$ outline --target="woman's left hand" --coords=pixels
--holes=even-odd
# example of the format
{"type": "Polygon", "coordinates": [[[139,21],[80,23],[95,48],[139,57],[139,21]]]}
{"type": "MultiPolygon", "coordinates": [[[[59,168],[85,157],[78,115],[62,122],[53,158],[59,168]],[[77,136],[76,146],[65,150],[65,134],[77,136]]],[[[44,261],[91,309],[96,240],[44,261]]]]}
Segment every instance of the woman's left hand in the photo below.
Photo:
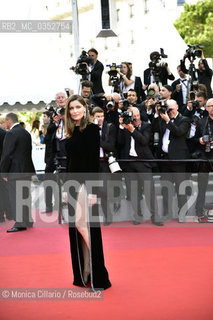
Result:
{"type": "Polygon", "coordinates": [[[97,195],[95,194],[88,194],[88,206],[91,207],[97,203],[97,195]]]}
{"type": "Polygon", "coordinates": [[[67,204],[68,202],[68,197],[67,192],[63,192],[62,195],[62,201],[67,204]]]}

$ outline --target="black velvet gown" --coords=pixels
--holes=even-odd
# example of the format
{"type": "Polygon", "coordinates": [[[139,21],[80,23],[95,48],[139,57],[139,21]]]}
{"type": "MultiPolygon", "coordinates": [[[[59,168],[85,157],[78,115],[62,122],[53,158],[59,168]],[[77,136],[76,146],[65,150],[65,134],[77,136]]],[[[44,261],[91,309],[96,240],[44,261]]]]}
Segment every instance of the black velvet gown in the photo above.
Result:
{"type": "MultiPolygon", "coordinates": [[[[94,172],[98,172],[99,166],[99,161],[100,139],[98,126],[91,123],[81,133],[78,126],[75,127],[72,137],[66,140],[66,147],[68,162],[68,169],[67,171],[72,173],[70,175],[72,179],[77,179],[82,185],[91,173],[94,179],[94,172]]],[[[90,247],[90,269],[91,289],[108,289],[111,285],[108,277],[108,273],[105,267],[102,242],[101,230],[99,221],[97,221],[98,215],[98,206],[96,203],[90,212],[88,219],[88,224],[90,247]],[[95,222],[91,222],[90,217],[91,211],[93,216],[96,216],[95,222]]],[[[72,263],[74,276],[74,280],[73,284],[79,286],[87,286],[83,279],[84,263],[84,259],[81,244],[82,236],[76,227],[74,222],[70,224],[69,229],[72,263]]],[[[69,215],[71,216],[75,215],[75,209],[70,206],[69,209],[69,215]]],[[[77,199],[77,194],[75,190],[75,194],[71,192],[75,199],[77,199]]]]}

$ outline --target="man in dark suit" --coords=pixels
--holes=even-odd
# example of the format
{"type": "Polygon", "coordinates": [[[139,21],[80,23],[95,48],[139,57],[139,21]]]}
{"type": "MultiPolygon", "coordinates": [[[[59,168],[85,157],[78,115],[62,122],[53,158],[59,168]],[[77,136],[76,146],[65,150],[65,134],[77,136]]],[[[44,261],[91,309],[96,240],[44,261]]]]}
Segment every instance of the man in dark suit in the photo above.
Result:
{"type": "Polygon", "coordinates": [[[186,107],[187,103],[187,96],[191,86],[190,82],[186,74],[181,70],[181,66],[179,65],[177,68],[178,73],[180,77],[179,79],[175,80],[172,84],[173,91],[172,96],[173,99],[176,100],[179,107],[179,111],[183,116],[183,113],[186,107]]]}
{"type": "Polygon", "coordinates": [[[135,213],[133,223],[140,224],[143,216],[141,206],[142,189],[144,189],[146,203],[151,214],[151,219],[153,223],[159,226],[163,225],[158,215],[157,204],[152,176],[152,164],[148,162],[142,162],[136,161],[142,159],[152,159],[154,158],[148,144],[152,133],[150,124],[146,122],[142,122],[140,118],[140,112],[136,107],[132,107],[128,110],[132,112],[132,122],[125,124],[122,117],[119,118],[120,124],[118,135],[118,143],[121,148],[121,159],[131,159],[132,161],[126,163],[123,168],[126,173],[127,197],[132,201],[132,205],[135,213]],[[131,190],[131,181],[137,181],[137,190],[131,190]],[[149,190],[146,190],[145,185],[145,180],[149,181],[149,190]]]}
{"type": "MultiPolygon", "coordinates": [[[[156,112],[152,123],[153,131],[159,133],[159,150],[158,155],[163,159],[174,160],[185,159],[189,158],[189,153],[188,148],[186,142],[186,136],[190,126],[190,120],[186,117],[181,116],[178,112],[178,106],[176,101],[171,99],[172,100],[167,100],[167,110],[165,113],[160,111],[160,106],[156,106],[156,112]]],[[[185,178],[186,164],[181,164],[165,163],[160,166],[161,172],[166,174],[162,174],[162,180],[168,180],[175,184],[176,193],[177,193],[179,211],[183,206],[186,202],[186,195],[179,195],[179,187],[181,183],[185,178]]],[[[164,211],[165,216],[169,215],[169,207],[168,190],[162,188],[164,211]]],[[[179,221],[182,222],[180,217],[179,221]]]]}
{"type": "MultiPolygon", "coordinates": [[[[33,225],[33,221],[31,215],[31,208],[24,205],[22,213],[16,210],[18,204],[16,200],[16,194],[18,190],[20,192],[18,184],[21,180],[29,180],[29,179],[35,171],[31,156],[32,146],[31,137],[29,133],[18,123],[18,119],[17,115],[13,113],[6,114],[6,127],[9,131],[6,133],[3,146],[3,149],[0,167],[2,177],[7,183],[7,189],[9,193],[9,198],[12,211],[13,215],[13,218],[16,222],[13,228],[6,231],[9,232],[15,232],[25,230],[33,225]]],[[[23,187],[23,199],[30,198],[31,193],[29,187],[29,182],[27,187],[23,187]]]]}
{"type": "MultiPolygon", "coordinates": [[[[100,160],[99,171],[102,173],[108,173],[109,175],[103,175],[103,179],[107,178],[108,179],[110,175],[110,171],[108,161],[108,156],[111,151],[115,156],[116,150],[116,130],[115,126],[111,123],[107,123],[104,119],[104,111],[100,107],[97,107],[93,108],[92,113],[93,121],[99,126],[100,138],[100,160]]],[[[100,193],[101,193],[101,200],[102,208],[105,220],[104,221],[104,225],[109,225],[112,221],[112,214],[109,207],[109,202],[107,198],[107,185],[105,180],[104,182],[104,186],[100,193]]]]}
{"type": "MultiPolygon", "coordinates": [[[[0,222],[4,222],[5,220],[4,215],[5,207],[4,209],[5,192],[5,182],[0,176],[0,222]]],[[[3,146],[3,142],[5,137],[6,131],[4,129],[0,128],[0,159],[1,161],[1,157],[3,146]]]]}
{"type": "MultiPolygon", "coordinates": [[[[190,129],[188,133],[187,142],[188,147],[191,154],[195,153],[196,151],[197,146],[195,141],[194,138],[196,130],[197,124],[199,120],[208,116],[208,112],[205,108],[207,100],[207,96],[206,96],[205,92],[199,91],[195,95],[195,100],[193,101],[188,101],[187,106],[184,112],[183,111],[183,116],[187,117],[191,120],[191,124],[190,129]]],[[[196,165],[198,164],[195,164],[195,171],[197,170],[196,165]]]]}
{"type": "MultiPolygon", "coordinates": [[[[147,68],[144,72],[144,85],[148,86],[149,85],[152,83],[156,83],[159,85],[160,89],[162,85],[166,85],[168,79],[170,80],[174,80],[175,78],[173,74],[171,72],[169,68],[167,62],[160,67],[155,68],[151,67],[147,68]]],[[[155,51],[150,54],[150,59],[151,61],[149,65],[158,64],[160,60],[160,56],[159,52],[155,51]]]]}
{"type": "Polygon", "coordinates": [[[213,171],[213,163],[211,162],[213,159],[213,141],[210,140],[213,138],[213,98],[207,100],[206,107],[206,111],[208,112],[208,116],[201,119],[198,123],[194,139],[199,151],[199,159],[210,160],[207,162],[200,162],[198,169],[198,195],[196,200],[196,204],[195,208],[197,217],[199,222],[212,222],[210,218],[206,219],[205,214],[205,196],[208,184],[209,172],[213,171]]]}
{"type": "Polygon", "coordinates": [[[195,115],[201,118],[208,116],[208,113],[206,109],[205,108],[207,100],[207,96],[206,96],[205,92],[199,91],[195,93],[195,100],[193,101],[188,101],[187,106],[187,107],[184,112],[183,115],[190,118],[191,120],[194,115],[195,115]]]}
{"type": "Polygon", "coordinates": [[[1,156],[3,147],[3,142],[5,137],[6,131],[4,129],[0,128],[0,158],[1,160],[1,156]]]}
{"type": "Polygon", "coordinates": [[[96,49],[92,48],[88,51],[88,55],[92,58],[92,63],[89,67],[88,65],[89,71],[89,80],[92,81],[93,85],[93,90],[92,88],[93,94],[101,93],[104,93],[104,90],[102,84],[102,75],[104,68],[103,64],[98,60],[97,61],[98,55],[98,53],[96,49]]]}
{"type": "Polygon", "coordinates": [[[131,108],[132,107],[135,107],[139,109],[140,113],[140,117],[142,121],[144,121],[148,122],[149,119],[148,118],[145,108],[142,108],[142,104],[137,103],[138,100],[137,93],[134,89],[129,89],[128,93],[127,94],[127,99],[130,103],[131,108]]]}

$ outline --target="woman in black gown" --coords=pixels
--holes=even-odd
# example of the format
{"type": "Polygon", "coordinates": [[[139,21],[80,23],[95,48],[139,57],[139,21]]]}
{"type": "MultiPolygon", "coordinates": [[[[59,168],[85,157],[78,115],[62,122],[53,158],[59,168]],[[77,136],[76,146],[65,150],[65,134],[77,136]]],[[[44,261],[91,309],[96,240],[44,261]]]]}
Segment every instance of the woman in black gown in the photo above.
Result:
{"type": "Polygon", "coordinates": [[[71,179],[77,179],[80,184],[80,188],[76,191],[70,191],[76,200],[76,207],[69,205],[69,216],[74,218],[72,223],[70,223],[69,229],[72,263],[74,276],[74,280],[73,284],[79,286],[86,286],[91,281],[91,290],[106,289],[111,286],[105,266],[104,260],[100,224],[98,220],[98,205],[96,204],[89,208],[87,202],[88,197],[86,188],[84,183],[87,175],[98,171],[99,167],[99,161],[100,139],[98,126],[92,123],[90,120],[88,109],[84,100],[80,95],[73,95],[68,99],[65,114],[65,123],[67,139],[66,145],[67,157],[67,171],[72,173],[71,179]],[[94,217],[96,218],[94,222],[94,217]]]}

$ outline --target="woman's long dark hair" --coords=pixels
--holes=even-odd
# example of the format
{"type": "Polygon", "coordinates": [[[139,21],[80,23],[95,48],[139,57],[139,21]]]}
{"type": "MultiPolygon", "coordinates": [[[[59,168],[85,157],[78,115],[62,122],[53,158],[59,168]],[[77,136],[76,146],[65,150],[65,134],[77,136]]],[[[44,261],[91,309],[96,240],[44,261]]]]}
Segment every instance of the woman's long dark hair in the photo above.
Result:
{"type": "Polygon", "coordinates": [[[132,70],[128,62],[122,62],[123,65],[124,63],[127,67],[127,72],[126,76],[130,81],[130,79],[132,75],[132,70]]]}
{"type": "Polygon", "coordinates": [[[76,101],[80,102],[85,108],[86,113],[84,117],[81,119],[80,126],[79,130],[82,132],[87,126],[88,124],[92,122],[89,114],[88,108],[85,101],[83,97],[79,95],[72,95],[67,99],[65,113],[65,132],[67,137],[71,137],[73,133],[74,129],[76,125],[76,121],[71,118],[70,111],[69,107],[71,102],[76,101]]]}

